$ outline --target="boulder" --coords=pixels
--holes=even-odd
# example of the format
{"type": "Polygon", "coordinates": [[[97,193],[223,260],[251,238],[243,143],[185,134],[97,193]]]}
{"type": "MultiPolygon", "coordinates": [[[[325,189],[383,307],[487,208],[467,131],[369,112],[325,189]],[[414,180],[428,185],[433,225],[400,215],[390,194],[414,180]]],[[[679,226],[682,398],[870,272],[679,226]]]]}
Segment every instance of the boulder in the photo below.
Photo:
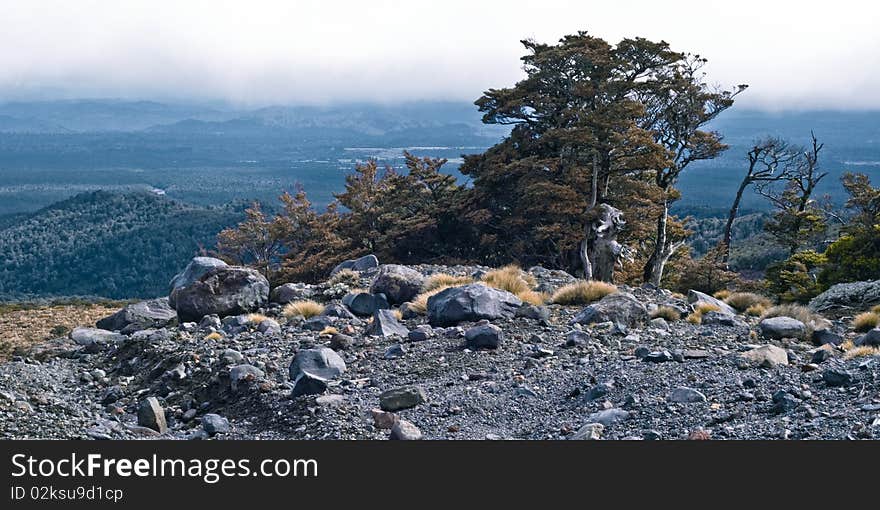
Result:
{"type": "Polygon", "coordinates": [[[426,401],[426,397],[423,389],[417,386],[407,386],[388,390],[382,393],[379,397],[381,410],[388,412],[393,412],[414,407],[426,401]]]}
{"type": "Polygon", "coordinates": [[[600,440],[605,427],[600,423],[589,423],[584,425],[569,438],[571,440],[600,440]]]}
{"type": "Polygon", "coordinates": [[[235,365],[230,370],[230,379],[232,391],[237,391],[241,385],[246,385],[251,382],[258,381],[265,377],[265,373],[257,367],[247,364],[235,365]]]}
{"type": "Polygon", "coordinates": [[[503,340],[503,333],[500,327],[488,323],[484,323],[473,327],[465,331],[466,346],[471,349],[497,349],[501,344],[503,340]]]}
{"type": "Polygon", "coordinates": [[[667,400],[674,403],[693,403],[706,402],[707,400],[705,395],[697,390],[685,387],[677,387],[668,395],[667,400]]]}
{"type": "Polygon", "coordinates": [[[693,290],[688,290],[688,302],[692,304],[700,303],[704,303],[718,307],[720,312],[730,315],[736,315],[736,310],[732,307],[723,301],[701,292],[693,290]]]}
{"type": "Polygon", "coordinates": [[[256,270],[242,267],[220,267],[208,271],[198,280],[184,287],[177,288],[172,294],[171,304],[176,310],[181,321],[199,321],[205,316],[215,314],[222,317],[252,312],[265,305],[269,297],[269,284],[265,277],[256,270]]]}
{"type": "Polygon", "coordinates": [[[138,425],[149,428],[161,434],[166,432],[168,429],[164,410],[158,401],[156,397],[149,397],[139,403],[138,410],[138,425]]]}
{"type": "Polygon", "coordinates": [[[217,268],[229,267],[225,262],[219,259],[208,257],[194,257],[182,272],[177,274],[170,282],[170,288],[172,292],[176,289],[187,286],[201,278],[205,274],[211,270],[217,268]]]}
{"type": "Polygon", "coordinates": [[[428,298],[427,303],[427,312],[429,323],[434,326],[452,326],[465,321],[493,320],[504,318],[512,318],[522,303],[520,299],[508,292],[492,288],[480,283],[475,283],[457,287],[448,288],[428,298]]]}
{"type": "Polygon", "coordinates": [[[742,354],[742,358],[753,364],[761,367],[772,368],[779,365],[788,365],[788,356],[784,349],[771,345],[765,345],[746,352],[742,354]]]}
{"type": "Polygon", "coordinates": [[[748,329],[749,325],[736,316],[716,311],[711,311],[702,315],[701,320],[701,325],[714,325],[726,327],[734,327],[742,329],[748,329]]]}
{"type": "Polygon", "coordinates": [[[413,424],[405,420],[400,420],[392,426],[389,439],[394,440],[422,440],[422,432],[413,424]]]}
{"type": "Polygon", "coordinates": [[[792,338],[796,338],[801,339],[805,338],[807,331],[806,325],[800,321],[789,317],[781,316],[763,319],[759,324],[759,327],[763,336],[773,339],[792,338]]]}
{"type": "Polygon", "coordinates": [[[809,308],[816,312],[827,312],[840,315],[864,310],[880,303],[880,280],[837,284],[810,301],[809,308]]]}
{"type": "Polygon", "coordinates": [[[377,257],[374,255],[370,254],[357,259],[347,260],[337,265],[331,272],[331,276],[336,274],[344,269],[348,269],[359,272],[363,272],[378,267],[379,263],[377,257]]]}
{"type": "Polygon", "coordinates": [[[383,265],[374,279],[370,289],[371,294],[383,294],[389,303],[394,304],[400,304],[411,300],[421,292],[421,289],[425,281],[425,277],[417,271],[402,265],[383,265]]]}
{"type": "Polygon", "coordinates": [[[827,328],[823,328],[821,329],[817,329],[813,331],[811,338],[814,344],[819,346],[829,344],[837,346],[844,342],[844,337],[827,328]]]}
{"type": "Polygon", "coordinates": [[[374,313],[372,322],[368,325],[365,331],[366,335],[372,336],[391,337],[395,336],[404,338],[408,337],[409,330],[398,321],[392,310],[384,309],[380,309],[374,313]]]}
{"type": "Polygon", "coordinates": [[[218,434],[226,433],[230,431],[230,426],[227,419],[217,414],[210,413],[203,416],[201,422],[204,431],[211,436],[218,434]]]}
{"type": "Polygon", "coordinates": [[[350,293],[343,297],[342,302],[353,314],[364,317],[372,315],[379,309],[385,309],[389,308],[388,302],[384,295],[376,295],[364,292],[358,292],[354,293],[350,293]]]}
{"type": "Polygon", "coordinates": [[[871,330],[865,334],[856,339],[855,344],[857,346],[875,347],[880,347],[880,328],[876,328],[871,330]]]}
{"type": "Polygon", "coordinates": [[[162,328],[173,325],[177,320],[177,312],[170,306],[168,298],[160,298],[127,305],[116,313],[100,320],[96,324],[98,328],[110,331],[134,331],[153,328],[153,329],[162,328]]]}
{"type": "Polygon", "coordinates": [[[333,317],[351,321],[356,324],[362,322],[345,306],[339,302],[333,302],[326,305],[321,315],[327,317],[333,317]]]}
{"type": "Polygon", "coordinates": [[[644,325],[649,317],[646,307],[632,294],[624,292],[618,292],[604,297],[597,302],[586,307],[572,319],[571,324],[579,323],[585,325],[609,322],[630,327],[639,327],[644,325]]]}
{"type": "Polygon", "coordinates": [[[303,350],[296,353],[289,369],[289,379],[294,382],[293,396],[319,394],[326,390],[328,382],[345,372],[346,368],[344,360],[333,350],[325,347],[303,350]]]}
{"type": "Polygon", "coordinates": [[[78,327],[72,330],[69,336],[77,345],[88,347],[110,345],[125,339],[125,337],[117,333],[111,332],[104,329],[78,327]]]}
{"type": "Polygon", "coordinates": [[[286,283],[275,288],[271,291],[270,298],[271,302],[284,305],[296,301],[309,299],[314,296],[315,290],[309,285],[301,283],[286,283]]]}

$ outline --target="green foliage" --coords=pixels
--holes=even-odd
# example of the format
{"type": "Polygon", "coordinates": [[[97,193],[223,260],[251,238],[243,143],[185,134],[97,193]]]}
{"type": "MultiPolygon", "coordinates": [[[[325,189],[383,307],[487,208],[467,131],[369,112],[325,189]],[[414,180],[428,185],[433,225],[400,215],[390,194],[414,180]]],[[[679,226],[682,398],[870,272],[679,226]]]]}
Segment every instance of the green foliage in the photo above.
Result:
{"type": "Polygon", "coordinates": [[[113,298],[153,297],[167,294],[169,281],[192,257],[199,254],[202,248],[213,244],[215,235],[225,226],[237,220],[240,214],[229,208],[205,208],[182,203],[147,193],[113,193],[101,191],[79,195],[46,208],[20,220],[0,231],[0,293],[19,297],[30,295],[59,296],[92,295],[113,298]]]}
{"type": "Polygon", "coordinates": [[[843,282],[870,280],[880,279],[880,188],[872,187],[869,178],[863,174],[846,173],[842,178],[843,184],[850,196],[847,206],[853,213],[848,224],[843,228],[843,235],[826,249],[827,264],[819,276],[820,281],[826,285],[843,282]]]}
{"type": "Polygon", "coordinates": [[[826,261],[825,255],[809,250],[797,253],[784,261],[770,266],[766,273],[768,291],[777,296],[784,302],[794,302],[805,303],[822,292],[825,288],[817,279],[816,275],[819,269],[826,261]]]}

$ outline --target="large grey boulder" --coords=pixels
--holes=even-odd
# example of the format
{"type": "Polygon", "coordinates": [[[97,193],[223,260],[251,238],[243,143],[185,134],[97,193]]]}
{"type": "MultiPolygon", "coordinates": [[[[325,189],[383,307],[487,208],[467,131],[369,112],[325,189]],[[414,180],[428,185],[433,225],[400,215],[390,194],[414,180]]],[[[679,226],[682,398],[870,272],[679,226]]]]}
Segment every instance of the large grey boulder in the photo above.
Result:
{"type": "Polygon", "coordinates": [[[811,300],[809,304],[810,309],[817,312],[832,312],[838,314],[843,314],[847,312],[860,312],[880,303],[880,280],[871,281],[836,284],[823,293],[811,300]]]}
{"type": "Polygon", "coordinates": [[[209,271],[216,268],[225,267],[229,266],[222,260],[210,257],[194,257],[183,271],[177,274],[170,282],[170,287],[172,292],[178,288],[184,287],[198,280],[209,271]]]}
{"type": "Polygon", "coordinates": [[[745,352],[741,356],[746,362],[765,368],[772,368],[781,365],[788,365],[788,357],[786,351],[779,347],[772,345],[764,345],[745,352]]]}
{"type": "Polygon", "coordinates": [[[138,426],[147,427],[160,433],[165,433],[168,429],[164,410],[160,404],[156,397],[149,397],[139,403],[138,410],[138,426]]]}
{"type": "Polygon", "coordinates": [[[204,316],[215,314],[222,317],[252,312],[266,304],[269,297],[269,283],[263,275],[253,269],[241,267],[220,267],[208,271],[198,280],[184,287],[176,289],[172,294],[171,304],[176,309],[181,322],[199,322],[204,316]]]}
{"type": "Polygon", "coordinates": [[[372,321],[366,329],[365,334],[371,336],[391,337],[396,336],[404,338],[408,337],[409,331],[406,327],[399,323],[392,310],[384,309],[380,309],[375,312],[372,321]]]}
{"type": "Polygon", "coordinates": [[[108,331],[103,329],[77,327],[71,331],[69,335],[70,339],[74,341],[77,345],[88,347],[110,345],[125,339],[125,337],[117,333],[108,331]]]}
{"type": "Polygon", "coordinates": [[[452,326],[465,321],[493,320],[513,317],[518,309],[522,304],[521,300],[511,293],[490,287],[480,283],[475,283],[457,287],[448,288],[428,298],[427,303],[427,312],[429,323],[433,326],[452,326]]]}
{"type": "Polygon", "coordinates": [[[692,304],[700,303],[704,303],[718,307],[719,311],[725,314],[732,315],[736,315],[736,310],[732,307],[723,301],[701,292],[693,290],[688,290],[688,302],[692,304]]]}
{"type": "Polygon", "coordinates": [[[571,324],[579,323],[585,325],[600,323],[611,322],[629,327],[639,327],[644,325],[649,317],[646,307],[631,293],[619,292],[604,297],[600,300],[586,307],[571,320],[571,324]]]}
{"type": "Polygon", "coordinates": [[[346,368],[344,360],[333,350],[325,347],[310,349],[297,352],[289,368],[289,379],[294,382],[293,396],[316,394],[322,393],[326,390],[328,382],[345,372],[346,368]]]}
{"type": "Polygon", "coordinates": [[[379,263],[377,257],[372,254],[356,259],[347,260],[337,265],[331,272],[331,276],[336,274],[344,269],[348,269],[359,272],[363,272],[378,267],[379,263]]]}
{"type": "Polygon", "coordinates": [[[160,298],[127,305],[116,313],[97,322],[98,328],[110,331],[134,331],[153,328],[163,328],[173,324],[177,319],[177,312],[170,306],[168,298],[160,298]]]}
{"type": "Polygon", "coordinates": [[[371,294],[384,294],[387,300],[391,304],[400,304],[411,300],[422,291],[421,289],[425,281],[425,276],[417,271],[402,265],[383,265],[374,279],[370,289],[371,294]]]}
{"type": "Polygon", "coordinates": [[[858,338],[855,342],[856,346],[876,347],[880,347],[880,328],[875,328],[858,338]]]}
{"type": "Polygon", "coordinates": [[[377,310],[389,308],[389,304],[383,295],[376,295],[365,292],[350,293],[343,297],[342,302],[353,314],[360,316],[369,316],[374,314],[377,310]]]}
{"type": "Polygon", "coordinates": [[[277,287],[271,291],[270,298],[271,303],[286,304],[295,301],[308,299],[314,296],[315,291],[310,285],[302,283],[287,283],[277,287]]]}
{"type": "Polygon", "coordinates": [[[759,327],[763,336],[773,339],[792,338],[802,339],[806,337],[807,331],[806,325],[802,322],[789,317],[780,316],[764,319],[759,323],[759,327]]]}

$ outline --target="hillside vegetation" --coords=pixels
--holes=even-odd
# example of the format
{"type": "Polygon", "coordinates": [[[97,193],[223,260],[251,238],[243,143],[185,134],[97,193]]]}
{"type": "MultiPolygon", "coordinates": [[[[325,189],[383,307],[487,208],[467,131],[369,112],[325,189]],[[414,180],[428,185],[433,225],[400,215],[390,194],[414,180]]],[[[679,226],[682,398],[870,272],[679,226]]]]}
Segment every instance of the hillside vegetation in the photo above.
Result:
{"type": "Polygon", "coordinates": [[[202,248],[212,246],[218,231],[237,220],[238,214],[231,208],[205,208],[182,203],[147,193],[131,193],[127,194],[99,191],[79,195],[18,219],[0,230],[0,296],[9,298],[33,295],[50,296],[97,295],[112,298],[148,297],[164,294],[167,290],[167,283],[178,268],[202,248]]]}

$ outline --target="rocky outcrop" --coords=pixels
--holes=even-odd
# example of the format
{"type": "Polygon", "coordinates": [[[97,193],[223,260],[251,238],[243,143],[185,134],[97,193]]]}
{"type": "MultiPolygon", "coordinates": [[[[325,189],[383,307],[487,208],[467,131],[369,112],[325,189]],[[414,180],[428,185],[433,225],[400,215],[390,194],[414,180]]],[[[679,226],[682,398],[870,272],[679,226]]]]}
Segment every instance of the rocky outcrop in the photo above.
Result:
{"type": "Polygon", "coordinates": [[[371,286],[370,291],[373,294],[383,294],[390,304],[400,304],[411,300],[420,293],[422,287],[425,281],[425,277],[419,272],[408,267],[400,265],[382,265],[371,286]]]}
{"type": "Polygon", "coordinates": [[[434,326],[451,326],[467,321],[490,320],[513,317],[517,309],[522,305],[522,301],[514,295],[508,292],[489,287],[480,283],[476,283],[458,287],[448,288],[427,299],[427,311],[429,323],[434,326]]]}
{"type": "Polygon", "coordinates": [[[646,307],[632,294],[624,292],[618,292],[604,297],[597,302],[585,308],[572,319],[571,323],[587,325],[596,323],[611,322],[629,327],[637,327],[645,324],[648,319],[648,313],[646,307]]]}
{"type": "Polygon", "coordinates": [[[170,306],[168,298],[160,298],[127,305],[122,309],[110,316],[100,320],[96,323],[98,328],[110,331],[121,331],[125,333],[152,328],[162,328],[174,324],[177,320],[177,312],[170,306]]]}
{"type": "Polygon", "coordinates": [[[836,284],[823,293],[811,300],[809,304],[810,309],[816,312],[839,314],[844,314],[863,311],[880,303],[880,280],[871,281],[836,284]]]}
{"type": "Polygon", "coordinates": [[[172,294],[172,303],[181,322],[198,322],[205,316],[215,314],[222,317],[253,312],[267,303],[269,296],[269,284],[265,277],[256,270],[240,267],[219,267],[210,270],[197,280],[186,286],[175,289],[172,294]]]}

